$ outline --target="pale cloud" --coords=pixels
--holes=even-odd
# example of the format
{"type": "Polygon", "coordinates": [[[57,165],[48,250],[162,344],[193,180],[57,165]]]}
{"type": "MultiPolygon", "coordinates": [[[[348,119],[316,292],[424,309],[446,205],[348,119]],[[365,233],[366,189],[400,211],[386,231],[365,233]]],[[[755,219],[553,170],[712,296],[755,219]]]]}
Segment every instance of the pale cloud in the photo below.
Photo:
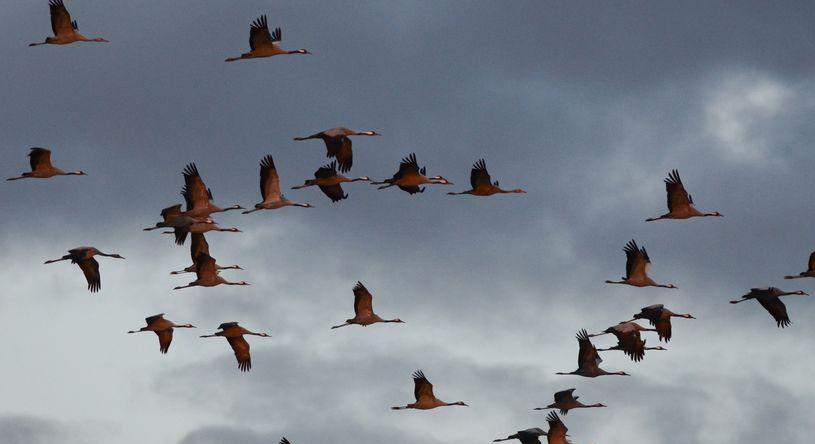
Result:
{"type": "Polygon", "coordinates": [[[765,74],[757,73],[746,73],[730,75],[711,86],[705,107],[706,131],[713,145],[727,161],[742,163],[761,163],[769,161],[773,164],[783,161],[781,156],[775,156],[778,141],[771,127],[779,126],[779,122],[794,106],[793,102],[797,96],[795,91],[783,83],[765,74]]]}

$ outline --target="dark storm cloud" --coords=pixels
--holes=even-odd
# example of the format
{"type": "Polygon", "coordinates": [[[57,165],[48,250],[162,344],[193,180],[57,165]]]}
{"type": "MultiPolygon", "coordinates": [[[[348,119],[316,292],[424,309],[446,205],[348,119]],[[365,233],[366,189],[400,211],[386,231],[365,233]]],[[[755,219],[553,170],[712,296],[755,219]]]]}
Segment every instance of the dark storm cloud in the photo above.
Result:
{"type": "MultiPolygon", "coordinates": [[[[803,297],[787,301],[794,326],[780,331],[759,304],[726,304],[756,285],[811,290],[809,281],[781,281],[781,276],[803,270],[815,240],[809,233],[814,98],[812,4],[790,3],[515,2],[505,3],[373,2],[195,3],[70,1],[69,8],[86,34],[106,36],[110,45],[27,48],[49,32],[46,2],[13,1],[4,10],[7,38],[2,40],[0,136],[6,177],[26,169],[28,146],[51,146],[56,166],[87,171],[89,176],[0,186],[3,268],[9,284],[0,299],[8,328],[26,328],[31,336],[9,345],[23,365],[4,371],[21,384],[5,395],[27,412],[77,420],[76,402],[123,427],[122,442],[144,442],[137,425],[150,424],[161,442],[276,442],[285,433],[295,444],[326,440],[369,442],[474,442],[546,423],[531,407],[546,404],[554,391],[575,386],[584,399],[611,407],[572,414],[565,419],[576,442],[740,442],[767,441],[808,442],[805,430],[815,390],[806,371],[815,305],[803,297]],[[415,150],[420,164],[456,183],[413,196],[351,183],[348,200],[333,205],[315,189],[287,193],[318,208],[217,216],[223,226],[240,226],[246,233],[211,235],[208,242],[220,263],[239,263],[247,270],[228,275],[254,284],[248,288],[168,290],[194,279],[165,274],[190,264],[188,250],[139,230],[156,222],[160,208],[180,202],[181,168],[194,160],[219,204],[258,202],[258,160],[273,153],[285,189],[301,182],[327,161],[322,143],[290,140],[337,125],[381,131],[383,138],[356,139],[353,176],[390,177],[402,157],[415,150]],[[654,352],[636,366],[620,355],[605,355],[604,368],[632,372],[632,378],[587,380],[552,375],[575,368],[577,329],[598,331],[658,301],[700,319],[676,321],[668,352],[654,352]],[[157,356],[155,339],[122,334],[159,310],[206,333],[230,319],[274,338],[251,341],[255,365],[250,375],[239,374],[226,341],[178,334],[169,356],[157,356]],[[96,244],[129,257],[125,264],[102,263],[103,293],[90,300],[75,267],[40,269],[41,261],[79,244],[96,244]],[[226,64],[222,59],[246,51],[249,22],[263,12],[282,30],[286,48],[309,48],[313,54],[226,64]],[[665,212],[663,177],[677,167],[700,209],[724,212],[724,219],[649,223],[642,220],[665,212]],[[610,287],[602,283],[624,273],[623,244],[632,237],[647,248],[653,261],[652,276],[681,288],[665,291],[610,287]],[[390,412],[387,407],[412,400],[411,370],[424,367],[442,399],[468,401],[473,407],[431,412],[390,412]],[[371,289],[378,314],[406,319],[406,325],[328,330],[353,314],[351,288],[358,279],[371,289]],[[470,165],[481,156],[501,186],[525,188],[530,194],[482,199],[446,196],[444,192],[467,189],[470,165]],[[104,389],[105,402],[76,395],[82,384],[92,384],[104,389]],[[46,358],[72,363],[53,377],[39,363],[46,358]],[[31,393],[48,396],[48,406],[30,404],[31,393]],[[43,357],[40,344],[54,344],[53,356],[43,357]],[[782,366],[794,355],[800,365],[782,366]]],[[[48,442],[58,423],[14,417],[4,427],[48,442]]]]}

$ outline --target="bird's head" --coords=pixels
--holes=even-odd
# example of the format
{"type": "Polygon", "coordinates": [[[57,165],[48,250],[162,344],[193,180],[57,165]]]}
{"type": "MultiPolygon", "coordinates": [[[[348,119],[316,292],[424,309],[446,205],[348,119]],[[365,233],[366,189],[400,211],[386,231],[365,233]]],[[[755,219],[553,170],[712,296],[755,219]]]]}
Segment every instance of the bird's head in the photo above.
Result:
{"type": "Polygon", "coordinates": [[[227,228],[226,231],[238,233],[239,233],[243,232],[237,228],[227,228]]]}
{"type": "Polygon", "coordinates": [[[452,185],[454,184],[442,176],[438,175],[430,178],[430,180],[431,180],[438,184],[448,185],[452,185]]]}
{"type": "Polygon", "coordinates": [[[381,136],[381,134],[376,132],[377,131],[362,131],[364,132],[359,132],[358,135],[373,136],[381,136]]]}
{"type": "Polygon", "coordinates": [[[792,293],[795,293],[793,294],[800,295],[809,295],[809,294],[803,291],[799,290],[792,293]]]}
{"type": "Polygon", "coordinates": [[[78,170],[71,173],[73,175],[78,175],[82,176],[83,175],[87,175],[87,173],[81,170],[78,170]]]}
{"type": "Polygon", "coordinates": [[[186,328],[197,328],[197,327],[191,324],[187,323],[187,324],[178,325],[177,327],[186,328]]]}
{"type": "Polygon", "coordinates": [[[397,323],[405,323],[404,321],[398,318],[397,318],[392,321],[392,322],[397,323]]]}
{"type": "Polygon", "coordinates": [[[295,51],[294,52],[294,53],[299,54],[312,54],[309,50],[305,49],[299,49],[295,51]]]}
{"type": "Polygon", "coordinates": [[[715,217],[723,217],[723,216],[720,212],[716,211],[713,212],[708,215],[715,217]]]}
{"type": "Polygon", "coordinates": [[[103,38],[95,38],[91,40],[94,42],[105,42],[105,43],[109,42],[109,41],[103,38]]]}
{"type": "Polygon", "coordinates": [[[524,193],[522,194],[528,193],[524,190],[519,188],[518,189],[514,189],[509,192],[513,193],[524,193]]]}
{"type": "Polygon", "coordinates": [[[361,176],[356,179],[359,181],[371,181],[370,177],[366,176],[361,176]]]}
{"type": "Polygon", "coordinates": [[[238,284],[241,285],[247,286],[250,285],[250,284],[244,281],[239,281],[238,284]]]}
{"type": "Polygon", "coordinates": [[[696,319],[693,315],[689,314],[685,314],[680,316],[687,319],[696,319]]]}
{"type": "Polygon", "coordinates": [[[673,284],[668,284],[664,287],[667,288],[674,289],[678,289],[678,287],[673,284]]]}
{"type": "Polygon", "coordinates": [[[653,347],[652,350],[656,350],[663,351],[667,350],[667,349],[661,346],[655,346],[657,347],[653,347]]]}
{"type": "Polygon", "coordinates": [[[272,336],[266,333],[259,333],[258,336],[265,337],[270,337],[272,336]]]}
{"type": "Polygon", "coordinates": [[[119,254],[110,254],[109,257],[111,257],[121,259],[125,259],[124,257],[119,254]]]}
{"type": "Polygon", "coordinates": [[[467,406],[469,405],[463,402],[464,401],[459,401],[451,404],[452,405],[463,406],[467,406]]]}

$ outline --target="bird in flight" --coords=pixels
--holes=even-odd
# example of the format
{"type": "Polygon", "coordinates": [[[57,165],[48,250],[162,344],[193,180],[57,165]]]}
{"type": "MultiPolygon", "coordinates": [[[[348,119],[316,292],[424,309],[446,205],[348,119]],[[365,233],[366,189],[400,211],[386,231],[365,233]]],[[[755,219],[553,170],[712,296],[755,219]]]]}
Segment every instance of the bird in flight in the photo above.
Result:
{"type": "Polygon", "coordinates": [[[174,290],[187,288],[195,286],[212,287],[222,284],[229,285],[239,285],[244,286],[251,285],[244,281],[234,282],[227,281],[218,274],[218,267],[214,258],[204,252],[200,252],[195,259],[195,270],[197,279],[184,286],[175,287],[174,290]]]}
{"type": "Polygon", "coordinates": [[[696,319],[692,314],[677,314],[666,308],[661,304],[655,304],[650,306],[642,308],[640,313],[634,314],[632,320],[643,319],[647,319],[651,325],[655,327],[659,337],[660,341],[670,342],[672,334],[671,317],[679,317],[689,319],[696,319]]]}
{"type": "Polygon", "coordinates": [[[605,349],[597,349],[597,351],[604,351],[617,350],[622,351],[634,361],[638,362],[642,360],[646,350],[665,350],[662,346],[652,347],[646,347],[645,342],[641,337],[640,332],[645,331],[658,331],[655,329],[649,329],[641,326],[634,322],[622,322],[614,326],[609,327],[601,333],[589,335],[589,337],[594,337],[612,333],[618,339],[618,345],[605,349]]]}
{"type": "Polygon", "coordinates": [[[337,127],[304,137],[296,137],[292,140],[299,141],[314,139],[323,140],[327,149],[326,156],[337,160],[340,172],[349,172],[353,164],[353,159],[352,142],[349,136],[378,136],[382,135],[374,131],[357,131],[344,127],[337,127]]]}
{"type": "Polygon", "coordinates": [[[470,181],[472,189],[461,192],[448,192],[447,195],[463,195],[467,194],[477,196],[490,196],[496,194],[525,193],[527,192],[520,188],[509,190],[501,189],[497,181],[493,183],[487,170],[484,159],[479,159],[473,166],[471,170],[470,181]]]}
{"type": "Polygon", "coordinates": [[[678,172],[675,168],[669,173],[668,178],[664,179],[666,187],[668,212],[658,217],[646,219],[647,222],[665,219],[686,219],[694,217],[723,217],[719,212],[703,213],[695,208],[692,197],[685,189],[678,172]]]}
{"type": "Polygon", "coordinates": [[[785,304],[781,301],[780,297],[791,295],[808,296],[808,294],[801,290],[789,292],[783,291],[775,287],[767,288],[752,288],[748,294],[743,295],[741,299],[730,301],[731,305],[753,299],[757,300],[770,314],[776,320],[778,328],[784,328],[791,323],[787,311],[785,304]]]}
{"type": "Polygon", "coordinates": [[[415,403],[410,403],[404,406],[399,406],[391,407],[392,410],[413,409],[427,410],[445,406],[467,406],[467,404],[461,401],[450,403],[445,402],[438,399],[434,396],[433,387],[420,369],[413,374],[414,386],[415,403]]]}
{"type": "Polygon", "coordinates": [[[71,263],[78,265],[85,276],[88,286],[89,292],[98,292],[101,287],[101,279],[99,269],[99,264],[94,258],[94,256],[103,256],[124,259],[120,254],[110,254],[104,253],[93,247],[78,247],[73,249],[69,250],[69,254],[65,255],[60,258],[45,261],[45,264],[48,264],[65,260],[71,260],[71,263]]]}
{"type": "Polygon", "coordinates": [[[161,354],[166,354],[168,351],[173,338],[173,328],[197,328],[191,324],[176,324],[164,318],[164,313],[162,313],[145,318],[147,326],[143,327],[138,330],[133,330],[126,332],[129,334],[150,331],[154,332],[158,336],[161,354]]]}
{"type": "Polygon", "coordinates": [[[238,325],[238,322],[233,321],[220,324],[218,328],[220,330],[210,335],[202,335],[201,338],[220,337],[225,337],[233,350],[237,359],[238,367],[241,371],[245,372],[250,370],[252,365],[251,362],[250,348],[249,344],[244,337],[244,335],[253,335],[263,337],[271,337],[266,333],[259,333],[250,331],[238,325]]]}
{"type": "Polygon", "coordinates": [[[206,186],[201,177],[195,163],[190,163],[184,168],[183,173],[185,184],[182,189],[181,193],[185,200],[187,209],[183,214],[195,218],[206,218],[215,213],[233,210],[244,210],[242,206],[236,204],[226,208],[219,207],[214,204],[211,190],[206,186]]]}
{"type": "Polygon", "coordinates": [[[580,408],[587,408],[606,407],[603,403],[597,403],[588,405],[584,404],[578,400],[579,396],[573,396],[573,392],[577,389],[573,388],[554,393],[554,402],[544,407],[535,408],[534,410],[558,409],[562,415],[567,415],[569,410],[580,408]]]}
{"type": "Polygon", "coordinates": [[[232,62],[243,59],[261,58],[274,56],[284,54],[312,54],[307,49],[300,49],[292,51],[285,50],[279,44],[282,39],[281,29],[278,27],[270,34],[266,15],[264,14],[258,18],[251,24],[249,44],[250,44],[250,52],[241,54],[239,57],[231,57],[224,60],[227,62],[232,62]]]}
{"type": "Polygon", "coordinates": [[[357,282],[357,285],[352,289],[355,297],[354,302],[355,317],[347,320],[344,324],[333,326],[332,329],[334,329],[354,324],[366,326],[376,323],[403,323],[404,321],[398,319],[385,320],[374,313],[372,307],[372,295],[368,290],[361,282],[357,282]]]}
{"type": "Polygon", "coordinates": [[[425,167],[419,167],[417,161],[415,153],[414,152],[400,161],[399,170],[392,177],[381,182],[371,182],[375,185],[384,185],[377,188],[383,189],[396,186],[410,194],[423,193],[425,188],[419,185],[429,184],[454,185],[442,176],[427,177],[425,167]]]}
{"type": "Polygon", "coordinates": [[[608,372],[600,368],[599,365],[602,361],[596,348],[591,342],[590,337],[584,328],[576,336],[579,344],[578,363],[578,368],[571,372],[558,372],[557,375],[575,375],[593,378],[598,376],[615,375],[629,376],[630,375],[622,371],[616,372],[608,372]]]}
{"type": "Polygon", "coordinates": [[[241,212],[245,215],[259,210],[268,209],[276,209],[288,206],[294,206],[306,208],[312,208],[313,206],[307,203],[297,203],[290,200],[283,196],[280,189],[280,180],[273,159],[271,155],[267,155],[261,160],[260,167],[260,190],[263,201],[254,205],[254,209],[241,212]]]}
{"type": "Polygon", "coordinates": [[[78,32],[78,25],[76,21],[72,19],[62,0],[50,0],[49,5],[52,31],[55,37],[48,37],[42,42],[29,44],[28,46],[36,46],[48,44],[63,45],[81,41],[84,42],[108,42],[108,40],[101,38],[87,38],[78,32]]]}
{"type": "MultiPolygon", "coordinates": [[[[202,253],[209,254],[209,246],[203,233],[193,233],[191,237],[190,253],[193,263],[193,264],[182,270],[177,271],[173,271],[169,274],[174,275],[186,273],[191,273],[196,271],[195,258],[202,253]]],[[[216,270],[233,269],[243,270],[243,268],[238,265],[222,266],[216,264],[216,270]]]]}
{"type": "Polygon", "coordinates": [[[70,172],[66,172],[53,166],[51,162],[51,151],[45,148],[33,147],[28,154],[31,171],[21,173],[21,176],[8,178],[7,180],[10,181],[28,178],[38,178],[47,179],[55,176],[86,175],[86,173],[80,170],[70,172]]]}
{"type": "Polygon", "coordinates": [[[318,186],[321,191],[334,202],[345,199],[349,196],[343,190],[341,186],[342,183],[362,181],[370,181],[370,177],[363,176],[353,179],[343,176],[345,175],[338,174],[336,166],[336,161],[332,161],[331,163],[318,169],[314,174],[315,179],[309,179],[305,180],[303,185],[291,187],[294,189],[299,189],[312,186],[318,186]]]}
{"type": "Polygon", "coordinates": [[[513,435],[509,435],[507,438],[497,439],[493,440],[493,442],[498,442],[510,440],[514,439],[518,439],[522,444],[541,444],[539,437],[542,436],[546,436],[548,433],[539,428],[535,427],[524,430],[519,431],[513,435]]]}
{"type": "Polygon", "coordinates": [[[651,262],[647,252],[643,246],[641,249],[633,239],[626,244],[623,250],[626,254],[626,276],[622,277],[622,281],[616,281],[606,280],[605,282],[609,284],[623,284],[638,287],[656,287],[673,289],[678,288],[672,284],[659,284],[654,281],[647,275],[651,262]]]}

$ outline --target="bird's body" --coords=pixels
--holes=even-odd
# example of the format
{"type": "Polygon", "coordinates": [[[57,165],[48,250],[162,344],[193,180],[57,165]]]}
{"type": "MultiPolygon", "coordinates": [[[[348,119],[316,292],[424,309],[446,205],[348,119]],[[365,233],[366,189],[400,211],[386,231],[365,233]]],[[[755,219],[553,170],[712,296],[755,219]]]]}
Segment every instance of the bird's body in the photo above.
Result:
{"type": "Polygon", "coordinates": [[[718,212],[705,213],[701,212],[695,208],[692,197],[685,189],[677,170],[672,170],[664,181],[666,186],[668,213],[662,215],[658,217],[646,219],[647,222],[665,219],[686,219],[696,217],[721,217],[722,215],[718,212]]]}
{"type": "Polygon", "coordinates": [[[36,46],[48,44],[59,45],[63,45],[78,42],[109,42],[102,38],[88,38],[78,32],[78,25],[76,21],[72,19],[62,0],[49,0],[49,6],[52,31],[55,37],[48,37],[42,42],[29,44],[29,46],[36,46]]]}
{"type": "Polygon", "coordinates": [[[345,183],[361,181],[371,181],[367,176],[363,176],[353,179],[337,173],[336,161],[333,162],[320,168],[314,173],[315,179],[309,179],[305,180],[303,185],[291,187],[294,189],[299,189],[312,186],[318,186],[325,195],[330,198],[333,203],[347,198],[348,196],[342,189],[341,184],[345,183]]]}
{"type": "Polygon", "coordinates": [[[30,149],[28,156],[31,170],[30,172],[24,172],[19,176],[6,179],[10,181],[28,178],[36,178],[45,179],[57,176],[87,175],[82,170],[67,172],[53,166],[51,162],[51,151],[45,148],[34,147],[30,149]]]}
{"type": "Polygon", "coordinates": [[[647,252],[644,247],[640,249],[633,239],[626,244],[623,250],[626,254],[626,276],[622,277],[622,281],[615,281],[607,280],[606,283],[611,284],[623,284],[638,287],[652,287],[669,288],[673,289],[678,287],[672,284],[658,284],[647,275],[649,267],[650,269],[651,262],[647,252]]]}
{"type": "Polygon", "coordinates": [[[435,397],[433,391],[433,386],[426,378],[421,370],[413,373],[414,387],[415,403],[411,403],[404,406],[397,406],[390,408],[393,410],[412,409],[427,410],[445,406],[468,406],[464,402],[460,401],[452,403],[448,403],[440,400],[435,397]]]}
{"type": "Polygon", "coordinates": [[[473,166],[471,170],[470,180],[472,189],[461,192],[448,192],[447,195],[459,195],[490,196],[495,194],[526,193],[523,189],[504,190],[500,188],[497,181],[493,183],[486,167],[484,159],[479,159],[473,166]]]}
{"type": "Polygon", "coordinates": [[[333,326],[332,329],[354,324],[366,326],[376,323],[404,323],[399,318],[388,320],[383,319],[374,313],[372,307],[372,295],[362,283],[358,282],[353,291],[355,298],[354,305],[355,317],[347,320],[344,324],[333,326]]]}
{"type": "Polygon", "coordinates": [[[427,177],[425,167],[419,168],[416,157],[414,152],[400,161],[399,170],[392,177],[381,182],[372,182],[372,184],[381,185],[378,189],[383,189],[396,186],[410,194],[422,193],[425,188],[420,185],[431,184],[454,185],[442,176],[427,177]]]}
{"type": "Polygon", "coordinates": [[[671,317],[679,317],[689,319],[696,319],[690,314],[677,314],[666,308],[661,304],[655,304],[641,309],[641,312],[634,315],[632,319],[647,319],[656,330],[661,341],[669,342],[671,338],[672,334],[671,317]]]}
{"type": "Polygon", "coordinates": [[[250,348],[249,344],[244,337],[244,335],[253,335],[263,337],[271,337],[266,333],[258,333],[250,331],[238,325],[238,322],[228,322],[220,324],[218,328],[220,330],[211,335],[202,335],[201,338],[218,337],[222,337],[226,338],[235,354],[239,369],[245,372],[250,370],[252,365],[251,362],[250,348]]]}
{"type": "Polygon", "coordinates": [[[352,142],[349,136],[379,136],[380,134],[374,131],[364,131],[360,132],[344,127],[337,127],[304,137],[295,137],[294,141],[301,141],[313,139],[320,139],[325,143],[326,149],[326,157],[334,158],[338,161],[339,171],[344,172],[349,172],[353,164],[353,159],[352,142]]]}
{"type": "Polygon", "coordinates": [[[578,364],[578,368],[570,373],[558,372],[557,375],[575,375],[593,378],[595,377],[609,375],[618,375],[629,376],[624,372],[608,372],[600,368],[599,365],[602,361],[596,348],[591,342],[590,338],[586,330],[581,330],[576,337],[579,343],[578,364]]]}
{"type": "Polygon", "coordinates": [[[86,279],[88,286],[88,290],[92,292],[98,292],[101,287],[101,278],[99,270],[99,264],[94,258],[94,256],[102,256],[125,259],[118,254],[110,254],[104,253],[93,247],[78,247],[73,249],[69,250],[69,254],[65,255],[60,258],[46,261],[45,264],[48,264],[65,260],[71,260],[71,263],[77,264],[82,271],[86,279]]]}
{"type": "Polygon", "coordinates": [[[180,194],[185,198],[186,206],[186,211],[182,214],[195,218],[206,218],[215,213],[233,210],[242,210],[244,208],[237,204],[226,208],[221,208],[214,204],[211,189],[207,188],[200,175],[195,163],[189,163],[183,171],[183,175],[185,183],[180,194]]]}
{"type": "Polygon", "coordinates": [[[521,444],[540,444],[539,436],[546,436],[547,432],[544,431],[540,428],[535,427],[524,430],[519,431],[516,433],[505,438],[492,440],[494,442],[498,442],[510,440],[514,439],[518,439],[521,444]]]}
{"type": "MultiPolygon", "coordinates": [[[[202,253],[209,255],[209,246],[203,233],[192,233],[190,249],[190,254],[193,264],[182,270],[170,272],[172,275],[195,272],[196,270],[195,258],[202,253]]],[[[242,269],[239,265],[224,266],[216,265],[216,270],[233,269],[242,269]]]]}
{"type": "Polygon", "coordinates": [[[603,403],[597,403],[588,405],[584,404],[578,400],[579,396],[573,396],[574,388],[561,391],[554,393],[554,402],[542,408],[536,408],[533,410],[540,410],[555,409],[559,410],[562,415],[567,415],[569,410],[580,408],[587,408],[606,407],[603,403]]]}
{"type": "Polygon", "coordinates": [[[648,329],[634,322],[622,322],[609,328],[598,334],[589,335],[589,337],[594,337],[607,334],[612,334],[619,340],[617,345],[607,349],[598,349],[598,351],[604,351],[615,350],[622,351],[634,361],[642,361],[646,350],[666,350],[661,347],[646,347],[645,342],[641,337],[640,331],[656,331],[656,329],[648,329]]]}
{"type": "Polygon", "coordinates": [[[799,290],[798,291],[786,292],[774,287],[767,288],[752,288],[748,294],[743,295],[741,299],[730,301],[731,305],[753,299],[757,300],[770,314],[776,322],[778,327],[783,328],[789,325],[791,322],[789,318],[785,304],[781,301],[780,296],[797,295],[805,296],[809,294],[799,290]]]}
{"type": "Polygon", "coordinates": [[[147,326],[143,327],[138,330],[132,331],[128,331],[128,334],[150,331],[154,332],[159,339],[160,351],[163,355],[168,352],[173,336],[173,328],[195,328],[195,326],[188,324],[176,324],[164,318],[164,312],[147,318],[145,320],[147,326]]]}
{"type": "Polygon", "coordinates": [[[808,268],[806,271],[802,272],[797,275],[785,276],[785,279],[793,279],[811,277],[815,277],[815,252],[812,252],[809,257],[808,264],[808,268]]]}
{"type": "Polygon", "coordinates": [[[268,209],[276,209],[288,206],[294,206],[306,208],[311,208],[313,205],[293,202],[281,194],[279,177],[273,159],[271,155],[267,155],[261,160],[260,167],[260,189],[263,201],[256,204],[252,210],[243,211],[243,214],[248,214],[259,210],[268,209]]]}
{"type": "Polygon", "coordinates": [[[253,22],[250,27],[250,37],[249,41],[250,47],[250,52],[241,54],[241,56],[227,58],[225,62],[233,62],[238,60],[269,57],[286,54],[311,54],[308,50],[304,49],[289,51],[282,48],[279,43],[282,39],[282,33],[279,27],[275,29],[273,33],[270,33],[266,15],[262,15],[253,22]]]}
{"type": "Polygon", "coordinates": [[[197,286],[208,287],[212,287],[223,284],[228,285],[238,285],[245,286],[249,284],[244,281],[234,282],[227,281],[218,274],[218,270],[215,259],[206,253],[202,252],[195,257],[195,271],[197,279],[185,286],[174,287],[174,290],[197,286]]]}

